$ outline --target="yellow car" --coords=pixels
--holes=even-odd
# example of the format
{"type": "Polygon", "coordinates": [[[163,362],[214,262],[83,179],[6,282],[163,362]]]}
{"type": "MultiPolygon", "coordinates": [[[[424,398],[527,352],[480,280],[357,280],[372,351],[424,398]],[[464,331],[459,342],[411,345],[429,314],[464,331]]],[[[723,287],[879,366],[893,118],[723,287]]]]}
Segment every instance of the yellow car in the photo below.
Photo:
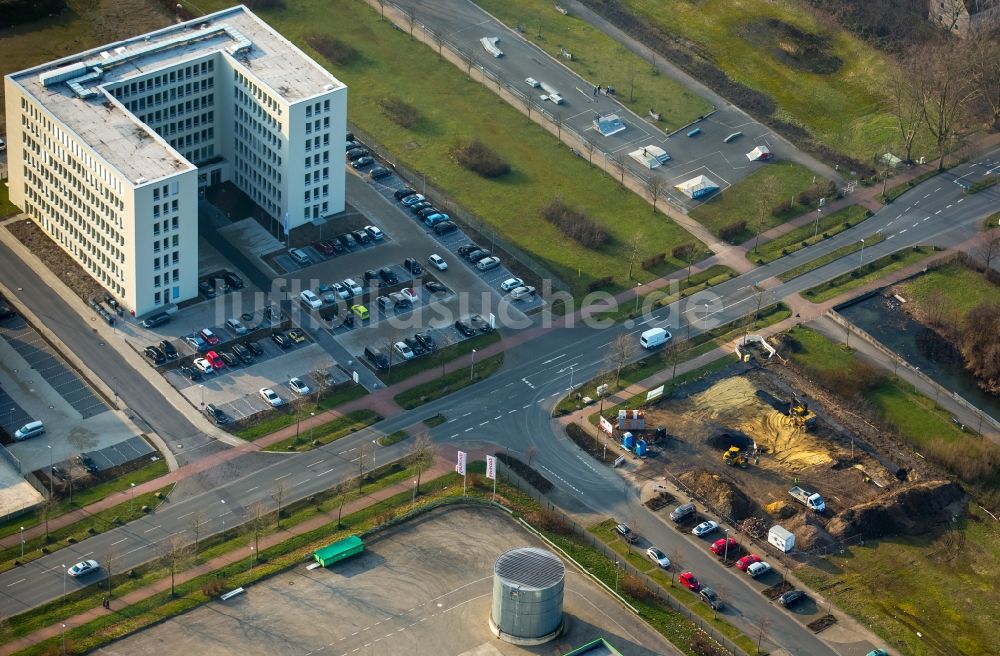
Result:
{"type": "Polygon", "coordinates": [[[353,305],[351,309],[354,314],[361,320],[365,320],[369,319],[369,312],[367,308],[362,305],[353,305]]]}
{"type": "Polygon", "coordinates": [[[302,330],[296,328],[288,332],[288,337],[292,342],[297,343],[301,343],[305,341],[305,336],[302,330]]]}

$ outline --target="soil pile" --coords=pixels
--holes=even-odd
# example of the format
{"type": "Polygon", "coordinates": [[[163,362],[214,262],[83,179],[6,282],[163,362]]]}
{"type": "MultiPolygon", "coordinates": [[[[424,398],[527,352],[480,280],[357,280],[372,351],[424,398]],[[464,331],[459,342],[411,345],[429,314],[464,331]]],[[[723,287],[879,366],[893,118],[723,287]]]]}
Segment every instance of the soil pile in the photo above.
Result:
{"type": "Polygon", "coordinates": [[[790,503],[780,500],[764,505],[764,510],[771,516],[777,519],[786,519],[796,514],[798,509],[790,503]]]}
{"type": "Polygon", "coordinates": [[[965,498],[965,494],[961,487],[955,483],[947,481],[927,481],[903,488],[885,497],[846,510],[834,517],[827,526],[827,530],[835,539],[843,539],[860,534],[867,538],[875,538],[895,534],[920,534],[951,518],[948,506],[965,498]]]}
{"type": "Polygon", "coordinates": [[[680,475],[679,479],[686,485],[694,491],[697,496],[703,499],[717,512],[736,521],[746,518],[754,514],[754,505],[747,496],[732,484],[724,480],[718,475],[703,471],[689,471],[680,475]]]}
{"type": "Polygon", "coordinates": [[[835,541],[824,527],[820,519],[812,513],[798,512],[797,514],[783,522],[783,526],[795,535],[796,548],[804,551],[808,551],[817,547],[829,545],[835,541]]]}

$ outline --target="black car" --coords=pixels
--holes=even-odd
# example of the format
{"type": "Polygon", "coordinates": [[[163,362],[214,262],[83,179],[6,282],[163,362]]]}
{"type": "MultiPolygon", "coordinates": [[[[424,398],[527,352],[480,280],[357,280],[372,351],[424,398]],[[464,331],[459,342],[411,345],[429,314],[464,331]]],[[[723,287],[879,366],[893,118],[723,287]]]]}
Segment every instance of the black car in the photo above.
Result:
{"type": "Polygon", "coordinates": [[[413,258],[409,257],[404,260],[403,266],[406,270],[413,275],[416,276],[420,275],[422,272],[422,268],[419,262],[413,258]]]}
{"type": "Polygon", "coordinates": [[[58,466],[51,466],[51,474],[56,478],[61,481],[67,480],[68,476],[65,470],[58,466]]]}
{"type": "Polygon", "coordinates": [[[363,148],[355,148],[347,152],[347,158],[352,162],[356,160],[369,155],[370,154],[368,150],[363,148]]]}
{"type": "Polygon", "coordinates": [[[481,250],[479,246],[474,244],[467,244],[458,248],[457,253],[462,257],[466,257],[470,253],[477,250],[481,250]]]}
{"type": "Polygon", "coordinates": [[[180,370],[183,375],[190,380],[193,381],[201,380],[202,376],[201,372],[194,368],[189,366],[181,366],[180,370]]]}
{"type": "Polygon", "coordinates": [[[368,166],[374,163],[374,159],[370,156],[363,156],[358,158],[351,163],[352,168],[356,169],[360,169],[368,166]]]}
{"type": "Polygon", "coordinates": [[[351,231],[352,235],[358,243],[362,244],[366,244],[371,241],[371,237],[367,231],[363,229],[351,231]]]}
{"type": "Polygon", "coordinates": [[[346,248],[349,249],[353,249],[357,246],[357,242],[351,234],[347,233],[337,236],[337,240],[346,248]]]}
{"type": "Polygon", "coordinates": [[[476,314],[471,315],[469,323],[475,327],[481,332],[486,333],[491,331],[495,329],[480,315],[476,314]]]}
{"type": "Polygon", "coordinates": [[[364,272],[363,276],[366,283],[371,280],[378,280],[379,277],[377,271],[369,269],[364,272]]]}
{"type": "Polygon", "coordinates": [[[433,226],[432,230],[435,234],[440,235],[448,234],[457,230],[458,226],[454,223],[450,221],[442,221],[433,226]]]}
{"type": "Polygon", "coordinates": [[[389,267],[384,267],[379,270],[378,274],[380,278],[384,281],[386,285],[392,285],[398,283],[398,277],[389,267]]]}
{"type": "Polygon", "coordinates": [[[147,346],[144,350],[144,355],[153,365],[163,365],[166,361],[166,355],[156,347],[152,346],[147,346]]]}
{"type": "Polygon", "coordinates": [[[424,287],[431,293],[443,293],[447,292],[447,288],[442,284],[436,281],[432,280],[425,280],[423,283],[424,287]]]}
{"type": "Polygon", "coordinates": [[[354,141],[355,139],[355,135],[351,131],[347,132],[345,137],[346,141],[354,141]]]}
{"type": "Polygon", "coordinates": [[[433,207],[432,203],[428,201],[421,201],[414,204],[409,207],[410,211],[414,214],[418,214],[422,210],[433,207]]]}
{"type": "Polygon", "coordinates": [[[779,601],[783,607],[789,607],[802,601],[806,598],[805,591],[794,589],[783,594],[779,597],[779,601]]]}
{"type": "Polygon", "coordinates": [[[346,313],[341,324],[349,328],[353,327],[355,322],[355,315],[351,312],[346,313]]]}
{"type": "Polygon", "coordinates": [[[255,342],[247,342],[246,347],[256,358],[264,354],[263,349],[255,342]]]}
{"type": "Polygon", "coordinates": [[[397,201],[400,201],[407,197],[416,193],[415,189],[409,188],[404,188],[394,192],[394,196],[397,201]]]}
{"type": "Polygon", "coordinates": [[[213,283],[207,280],[201,280],[198,284],[198,288],[200,293],[204,296],[209,299],[214,298],[216,294],[215,287],[213,283]]]}
{"type": "Polygon", "coordinates": [[[241,344],[237,344],[233,346],[233,353],[245,364],[251,364],[255,357],[248,347],[241,344]]]}
{"type": "Polygon", "coordinates": [[[232,272],[226,272],[222,273],[222,278],[231,288],[236,289],[242,289],[244,286],[244,282],[241,277],[236,274],[232,272]]]}
{"type": "Polygon", "coordinates": [[[431,206],[425,207],[417,211],[416,214],[421,218],[425,218],[431,215],[441,213],[437,208],[432,205],[431,206]]]}
{"type": "Polygon", "coordinates": [[[374,166],[369,172],[369,177],[374,180],[382,179],[388,177],[392,175],[391,171],[381,166],[374,166]]]}
{"type": "Polygon", "coordinates": [[[218,425],[222,425],[230,422],[230,417],[223,411],[213,404],[209,403],[205,408],[205,413],[218,425]]]}
{"type": "Polygon", "coordinates": [[[711,587],[704,587],[699,592],[700,598],[712,608],[712,609],[717,611],[723,609],[723,603],[716,592],[711,587]]]}
{"type": "Polygon", "coordinates": [[[463,335],[467,337],[475,336],[478,332],[466,323],[460,320],[454,322],[454,327],[463,335]]]}
{"type": "Polygon", "coordinates": [[[16,312],[6,304],[0,303],[0,320],[10,318],[16,315],[16,312]]]}
{"type": "Polygon", "coordinates": [[[427,332],[419,332],[415,334],[414,339],[423,346],[426,351],[433,351],[435,347],[435,343],[433,337],[427,332]]]}
{"type": "Polygon", "coordinates": [[[353,139],[348,139],[345,143],[345,151],[348,151],[364,147],[363,144],[353,139]]]}
{"type": "Polygon", "coordinates": [[[235,354],[228,351],[220,351],[219,354],[223,361],[228,367],[233,368],[240,365],[240,359],[235,354]]]}
{"type": "Polygon", "coordinates": [[[95,473],[99,470],[96,464],[88,455],[80,453],[76,458],[76,462],[82,467],[89,473],[95,473]]]}
{"type": "Polygon", "coordinates": [[[279,332],[272,332],[271,337],[272,341],[280,348],[284,350],[290,348],[292,344],[290,340],[286,336],[279,332]]]}
{"type": "Polygon", "coordinates": [[[422,345],[414,338],[404,338],[404,342],[411,350],[415,356],[423,355],[426,351],[422,345]]]}
{"type": "Polygon", "coordinates": [[[478,263],[479,261],[491,256],[490,251],[484,250],[479,250],[469,253],[465,258],[471,263],[478,263]]]}

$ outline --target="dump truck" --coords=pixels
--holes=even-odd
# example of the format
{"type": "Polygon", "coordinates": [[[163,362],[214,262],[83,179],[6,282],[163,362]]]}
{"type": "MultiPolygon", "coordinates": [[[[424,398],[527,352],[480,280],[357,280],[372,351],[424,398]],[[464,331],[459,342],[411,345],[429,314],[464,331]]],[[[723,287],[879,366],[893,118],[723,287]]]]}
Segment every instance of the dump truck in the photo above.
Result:
{"type": "Polygon", "coordinates": [[[314,559],[321,567],[326,567],[345,559],[363,552],[364,548],[364,544],[361,538],[357,536],[350,536],[320,549],[314,552],[314,559]]]}
{"type": "Polygon", "coordinates": [[[812,510],[817,513],[824,513],[826,508],[824,499],[818,492],[814,493],[810,493],[795,485],[789,490],[789,494],[798,501],[812,510]]]}

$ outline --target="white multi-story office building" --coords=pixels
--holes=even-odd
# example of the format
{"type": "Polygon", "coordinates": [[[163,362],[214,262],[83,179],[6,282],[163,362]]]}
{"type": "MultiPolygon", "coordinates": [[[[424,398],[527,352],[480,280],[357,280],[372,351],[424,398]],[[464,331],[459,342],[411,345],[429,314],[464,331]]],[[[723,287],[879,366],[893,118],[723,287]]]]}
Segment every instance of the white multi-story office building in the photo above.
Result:
{"type": "Polygon", "coordinates": [[[343,211],[347,87],[244,7],[238,7],[5,76],[10,198],[93,276],[138,316],[197,295],[198,269],[198,201],[200,188],[228,180],[235,184],[287,230],[343,211]]]}

